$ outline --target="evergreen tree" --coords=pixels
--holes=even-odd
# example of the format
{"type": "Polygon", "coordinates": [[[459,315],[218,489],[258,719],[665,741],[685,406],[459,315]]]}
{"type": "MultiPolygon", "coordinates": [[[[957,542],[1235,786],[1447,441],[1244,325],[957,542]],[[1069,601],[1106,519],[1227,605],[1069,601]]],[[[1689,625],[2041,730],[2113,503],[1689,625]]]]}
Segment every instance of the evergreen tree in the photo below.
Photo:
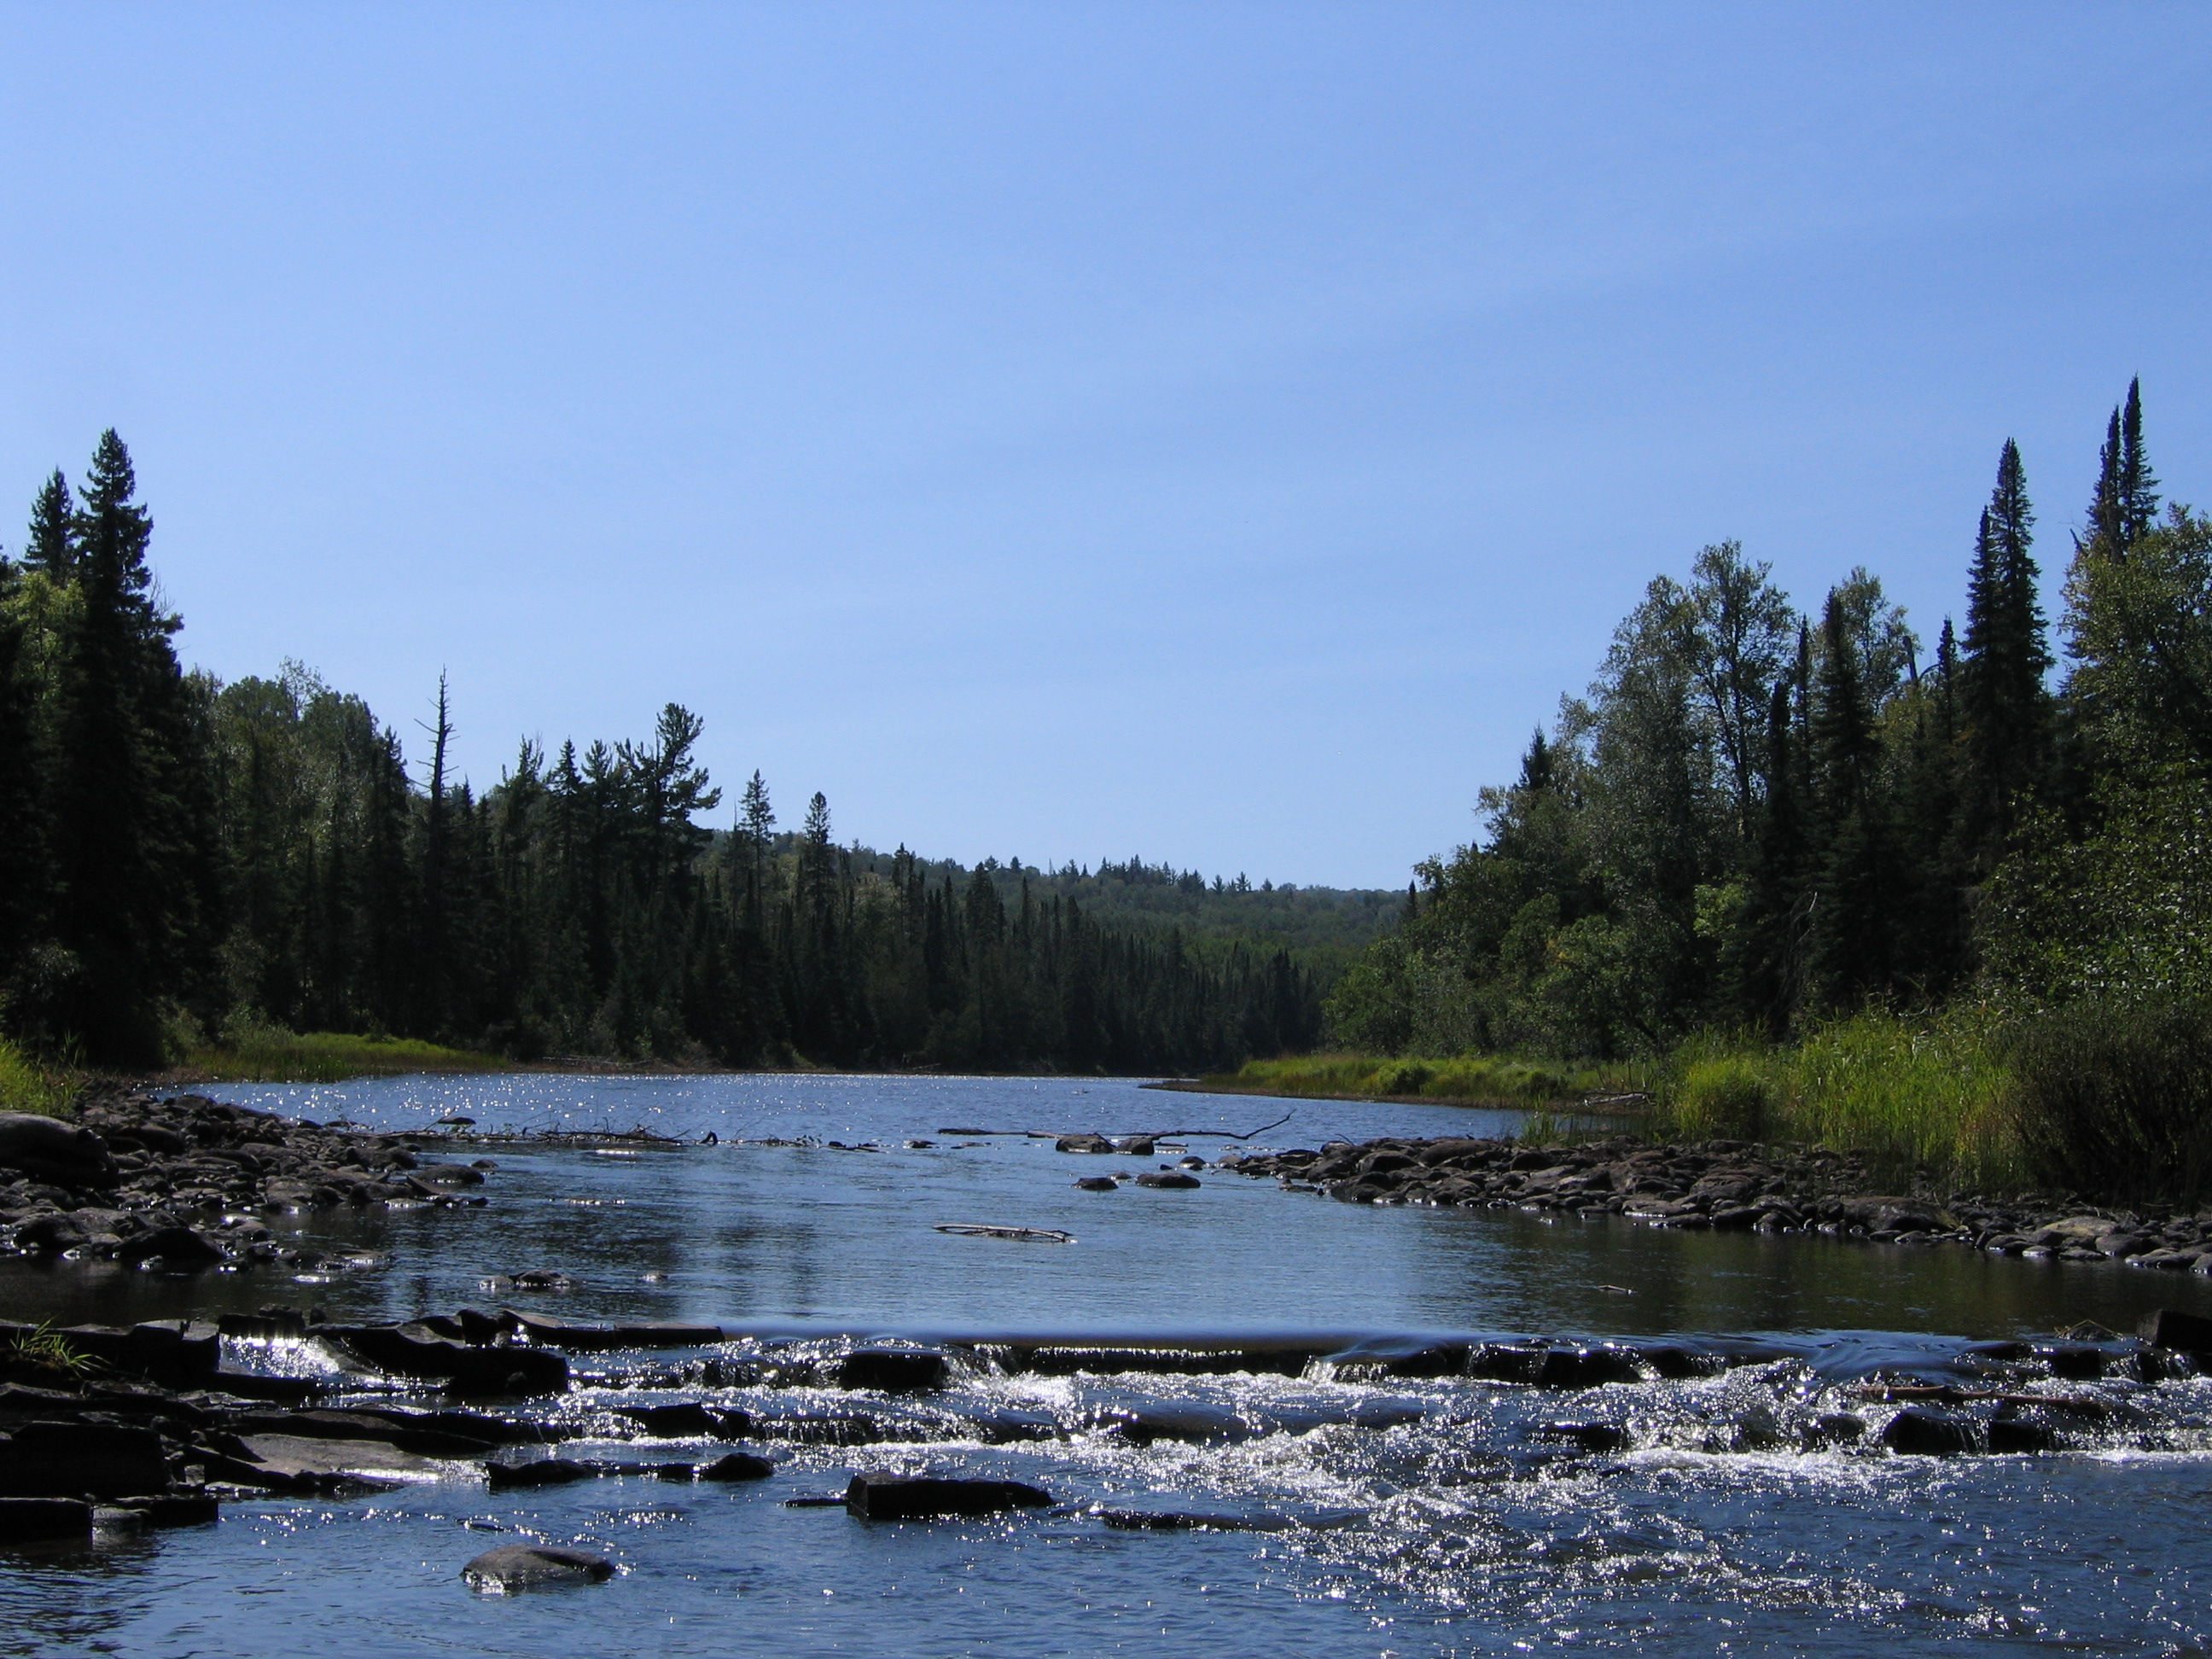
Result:
{"type": "Polygon", "coordinates": [[[2146,532],[2157,521],[2158,481],[2150,471],[2143,442],[2139,378],[2132,380],[2124,405],[2113,409],[2100,454],[2098,483],[2088,512],[2088,532],[2082,544],[2117,559],[2124,559],[2146,532]]]}
{"type": "Polygon", "coordinates": [[[151,519],[134,501],[135,479],[127,450],[111,428],[98,446],[75,525],[80,608],[65,653],[58,822],[61,876],[61,940],[76,959],[58,1020],[94,1060],[142,1064],[161,1057],[159,998],[181,944],[173,802],[163,799],[157,703],[175,695],[180,676],[168,639],[176,624],[153,609],[146,558],[151,519]]]}
{"type": "Polygon", "coordinates": [[[58,468],[43,485],[34,500],[23,562],[28,568],[42,571],[56,582],[66,582],[74,576],[76,562],[76,521],[68,483],[58,468]]]}
{"type": "Polygon", "coordinates": [[[1968,774],[1966,835],[1982,869],[1991,868],[2012,829],[2021,804],[2034,790],[2048,766],[2051,711],[2045,680],[2051,664],[2031,550],[2033,519],[2017,447],[2009,439],[2002,448],[1993,498],[1981,517],[1968,586],[1967,622],[1960,671],[1960,696],[1968,774]]]}

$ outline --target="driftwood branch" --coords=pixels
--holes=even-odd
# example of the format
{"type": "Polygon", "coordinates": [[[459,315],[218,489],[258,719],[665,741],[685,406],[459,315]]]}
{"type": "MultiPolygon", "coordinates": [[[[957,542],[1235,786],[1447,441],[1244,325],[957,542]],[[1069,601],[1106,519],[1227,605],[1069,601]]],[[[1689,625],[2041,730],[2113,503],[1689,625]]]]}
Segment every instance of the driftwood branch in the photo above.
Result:
{"type": "MultiPolygon", "coordinates": [[[[1200,1128],[1134,1131],[1103,1138],[1114,1139],[1166,1139],[1179,1138],[1214,1138],[1248,1141],[1288,1121],[1295,1114],[1294,1110],[1249,1133],[1200,1128]]],[[[990,1136],[1055,1139],[1089,1131],[1047,1131],[979,1128],[972,1127],[943,1127],[935,1132],[940,1134],[971,1137],[990,1136]]]]}

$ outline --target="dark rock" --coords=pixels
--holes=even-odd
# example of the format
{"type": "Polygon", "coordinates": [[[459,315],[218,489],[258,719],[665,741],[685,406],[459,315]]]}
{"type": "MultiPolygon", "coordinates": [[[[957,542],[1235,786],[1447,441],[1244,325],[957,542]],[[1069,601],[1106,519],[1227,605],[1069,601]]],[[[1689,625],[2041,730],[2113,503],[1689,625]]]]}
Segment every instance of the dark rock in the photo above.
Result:
{"type": "Polygon", "coordinates": [[[549,1458],[516,1464],[488,1462],[483,1466],[489,1488],[494,1491],[562,1485],[596,1478],[599,1472],[593,1464],[562,1458],[549,1458]]]}
{"type": "Polygon", "coordinates": [[[489,1551],[470,1561],[460,1571],[463,1578],[477,1589],[508,1592],[564,1585],[598,1583],[611,1578],[616,1571],[611,1561],[586,1553],[548,1546],[509,1545],[489,1551]]]}
{"type": "Polygon", "coordinates": [[[2112,1357],[2099,1348],[2084,1346],[2063,1346],[2050,1350],[2047,1358],[2053,1375],[2064,1380],[2087,1381],[2104,1377],[2109,1368],[2112,1357]]]}
{"type": "Polygon", "coordinates": [[[1969,1419],[1917,1407],[1899,1413],[1883,1430],[1881,1443],[1899,1455],[1942,1456],[1973,1453],[1984,1449],[1986,1437],[1980,1425],[1969,1419]]]}
{"type": "Polygon", "coordinates": [[[1094,1192],[1110,1192],[1118,1190],[1120,1183],[1110,1176],[1081,1176],[1072,1184],[1078,1189],[1094,1192]]]}
{"type": "Polygon", "coordinates": [[[1631,1442],[1627,1431],[1617,1425],[1607,1424],[1561,1422],[1540,1425],[1530,1432],[1535,1439],[1569,1442],[1595,1454],[1624,1450],[1631,1442]]]}
{"type": "Polygon", "coordinates": [[[702,1480],[719,1482],[738,1482],[764,1480],[774,1475],[775,1466],[768,1460],[749,1453],[732,1452],[708,1465],[699,1472],[698,1478],[702,1480]]]}
{"type": "Polygon", "coordinates": [[[2212,1352],[2212,1318],[2169,1309],[2158,1310],[2144,1317],[2137,1331],[2141,1340],[2150,1346],[2197,1352],[2212,1352]]]}
{"type": "Polygon", "coordinates": [[[135,1262],[159,1257],[167,1267],[185,1269],[203,1267],[220,1263],[228,1258],[219,1247],[187,1227],[179,1225],[159,1227],[125,1242],[116,1252],[118,1260],[135,1262]]]}
{"type": "Polygon", "coordinates": [[[46,1254],[58,1254],[83,1246],[88,1236],[72,1214],[50,1213],[34,1216],[15,1229],[13,1242],[17,1249],[46,1254]]]}
{"type": "Polygon", "coordinates": [[[1988,1431],[1988,1450],[1996,1454],[2032,1454],[2056,1449],[2059,1441],[2051,1425],[2031,1419],[1999,1418],[1990,1424],[1988,1431]]]}
{"type": "Polygon", "coordinates": [[[106,1142],[98,1135],[82,1127],[35,1114],[0,1112],[0,1168],[16,1170],[36,1180],[53,1182],[69,1187],[103,1187],[114,1175],[113,1163],[106,1142]]]}
{"type": "Polygon", "coordinates": [[[1109,1139],[1095,1133],[1060,1137],[1055,1142],[1055,1150],[1061,1152],[1108,1154],[1115,1151],[1115,1144],[1109,1139]]]}
{"type": "Polygon", "coordinates": [[[170,1476],[160,1435],[150,1427],[88,1421],[34,1421],[22,1425],[0,1444],[0,1494],[19,1497],[77,1496],[103,1498],[159,1491],[169,1486],[170,1476]]]}
{"type": "Polygon", "coordinates": [[[1102,1414],[1098,1423],[1117,1437],[1137,1446],[1146,1446],[1163,1439],[1203,1443],[1240,1440],[1250,1437],[1252,1427],[1233,1412],[1192,1401],[1157,1403],[1128,1408],[1115,1408],[1102,1414]]]}
{"type": "Polygon", "coordinates": [[[1133,1135],[1115,1139],[1113,1143],[1114,1150],[1121,1154],[1148,1157],[1154,1155],[1156,1142],[1154,1137],[1146,1135],[1133,1135]]]}
{"type": "Polygon", "coordinates": [[[434,1186],[471,1186],[483,1184],[486,1179],[483,1171],[466,1164],[444,1164],[421,1167],[412,1172],[412,1180],[434,1186]]]}
{"type": "Polygon", "coordinates": [[[1154,1188],[1184,1189],[1199,1188],[1201,1184],[1198,1178],[1185,1172],[1175,1170],[1142,1172],[1135,1177],[1135,1186],[1154,1188]]]}
{"type": "Polygon", "coordinates": [[[947,1359],[941,1352],[885,1348],[861,1348],[847,1354],[839,1363],[836,1373],[837,1386],[848,1389],[867,1389],[895,1393],[927,1391],[944,1387],[947,1373],[947,1359]]]}
{"type": "Polygon", "coordinates": [[[51,1498],[0,1497],[0,1543],[54,1542],[89,1540],[94,1528],[94,1506],[81,1500],[51,1498]]]}
{"type": "Polygon", "coordinates": [[[1778,1419],[1771,1409],[1764,1406],[1755,1407],[1738,1419],[1732,1426],[1729,1449],[1738,1452],[1755,1452],[1776,1449],[1785,1443],[1785,1437],[1778,1419]]]}
{"type": "Polygon", "coordinates": [[[1801,1443],[1807,1450],[1819,1450],[1841,1445],[1856,1444],[1863,1439],[1867,1425],[1863,1419],[1850,1413],[1831,1413],[1817,1417],[1801,1435],[1801,1443]]]}
{"type": "Polygon", "coordinates": [[[720,1432],[721,1419],[697,1401],[674,1404],[619,1408],[618,1414],[635,1423],[648,1434],[669,1437],[714,1436],[720,1432]]]}
{"type": "Polygon", "coordinates": [[[848,1514],[866,1520],[901,1520],[982,1516],[1017,1509],[1050,1506],[1054,1500],[1042,1489],[1013,1480],[907,1477],[882,1474],[855,1474],[847,1489],[845,1505],[848,1514]]]}

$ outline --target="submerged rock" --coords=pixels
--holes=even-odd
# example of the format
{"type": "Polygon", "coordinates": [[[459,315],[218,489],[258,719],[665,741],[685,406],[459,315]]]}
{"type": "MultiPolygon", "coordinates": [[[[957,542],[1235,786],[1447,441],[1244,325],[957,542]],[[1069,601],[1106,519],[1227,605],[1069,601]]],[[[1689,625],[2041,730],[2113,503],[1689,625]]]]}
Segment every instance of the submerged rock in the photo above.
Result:
{"type": "Polygon", "coordinates": [[[769,1460],[745,1452],[732,1452],[701,1469],[697,1477],[702,1480],[718,1482],[745,1482],[769,1479],[775,1473],[775,1466],[769,1460]]]}
{"type": "Polygon", "coordinates": [[[1943,1456],[1969,1454],[1984,1449],[1988,1437],[1981,1425],[1972,1419],[1915,1406],[1898,1413],[1882,1432],[1881,1443],[1899,1455],[1943,1456]]]}
{"type": "Polygon", "coordinates": [[[547,1546],[512,1545],[501,1547],[474,1558],[461,1571],[461,1577],[478,1590],[507,1592],[559,1585],[599,1583],[613,1577],[616,1568],[606,1559],[579,1551],[547,1546]]]}
{"type": "Polygon", "coordinates": [[[1054,1500],[1040,1488],[1014,1480],[855,1474],[846,1491],[845,1506],[849,1515],[866,1520],[903,1520],[982,1516],[1018,1509],[1051,1506],[1054,1500]]]}
{"type": "Polygon", "coordinates": [[[94,1506],[81,1500],[50,1498],[0,1497],[0,1543],[51,1542],[89,1540],[94,1528],[94,1506]]]}
{"type": "Polygon", "coordinates": [[[918,1392],[941,1389],[945,1383],[948,1370],[947,1358],[939,1351],[886,1348],[861,1348],[847,1354],[837,1366],[836,1381],[842,1388],[874,1389],[885,1392],[918,1392]]]}
{"type": "Polygon", "coordinates": [[[1154,1188],[1181,1189],[1199,1188],[1202,1183],[1194,1176],[1177,1170],[1143,1172],[1135,1177],[1135,1184],[1140,1187],[1154,1188]]]}

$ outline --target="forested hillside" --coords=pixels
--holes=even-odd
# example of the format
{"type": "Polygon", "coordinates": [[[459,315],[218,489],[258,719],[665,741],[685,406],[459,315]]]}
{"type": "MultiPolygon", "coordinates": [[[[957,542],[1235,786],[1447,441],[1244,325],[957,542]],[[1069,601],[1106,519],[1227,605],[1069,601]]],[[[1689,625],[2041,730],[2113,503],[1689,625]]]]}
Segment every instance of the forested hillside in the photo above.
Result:
{"type": "Polygon", "coordinates": [[[527,743],[498,782],[479,792],[448,769],[452,717],[441,689],[428,748],[412,769],[395,733],[363,703],[298,666],[225,685],[181,667],[147,564],[151,531],[123,443],[108,433],[77,495],[58,471],[39,494],[21,557],[0,560],[0,1016],[9,1034],[48,1054],[109,1064],[151,1064],[191,1036],[239,1022],[430,1038],[511,1053],[682,1057],[735,1065],[790,1063],[1124,1072],[1197,1069],[1310,1045],[1321,1030],[1318,979],[1395,915],[1395,895],[1293,891],[1128,864],[1048,872],[991,860],[975,869],[836,845],[821,794],[784,829],[757,773],[728,803],[695,760],[700,718],[671,704],[648,738],[543,751],[527,743]]]}
{"type": "Polygon", "coordinates": [[[1475,1048],[1600,1057],[1656,1053],[1700,1030],[1790,1036],[1858,1009],[1932,1010],[1964,1000],[2045,1012],[2081,1002],[2137,1008],[2212,992],[2212,520],[2160,499],[2146,448],[2138,388],[2112,416],[2080,530],[2070,540],[2055,647],[2039,594],[2034,513],[2019,450],[2003,444],[1990,496],[1967,538],[1962,626],[1943,620],[1929,646],[1863,567],[1802,612],[1736,543],[1706,547],[1683,579],[1659,576],[1617,631],[1594,684],[1532,739],[1516,781],[1482,793],[1486,838],[1422,865],[1413,914],[1345,977],[1330,1002],[1336,1039],[1376,1053],[1448,1054],[1475,1048]]]}

